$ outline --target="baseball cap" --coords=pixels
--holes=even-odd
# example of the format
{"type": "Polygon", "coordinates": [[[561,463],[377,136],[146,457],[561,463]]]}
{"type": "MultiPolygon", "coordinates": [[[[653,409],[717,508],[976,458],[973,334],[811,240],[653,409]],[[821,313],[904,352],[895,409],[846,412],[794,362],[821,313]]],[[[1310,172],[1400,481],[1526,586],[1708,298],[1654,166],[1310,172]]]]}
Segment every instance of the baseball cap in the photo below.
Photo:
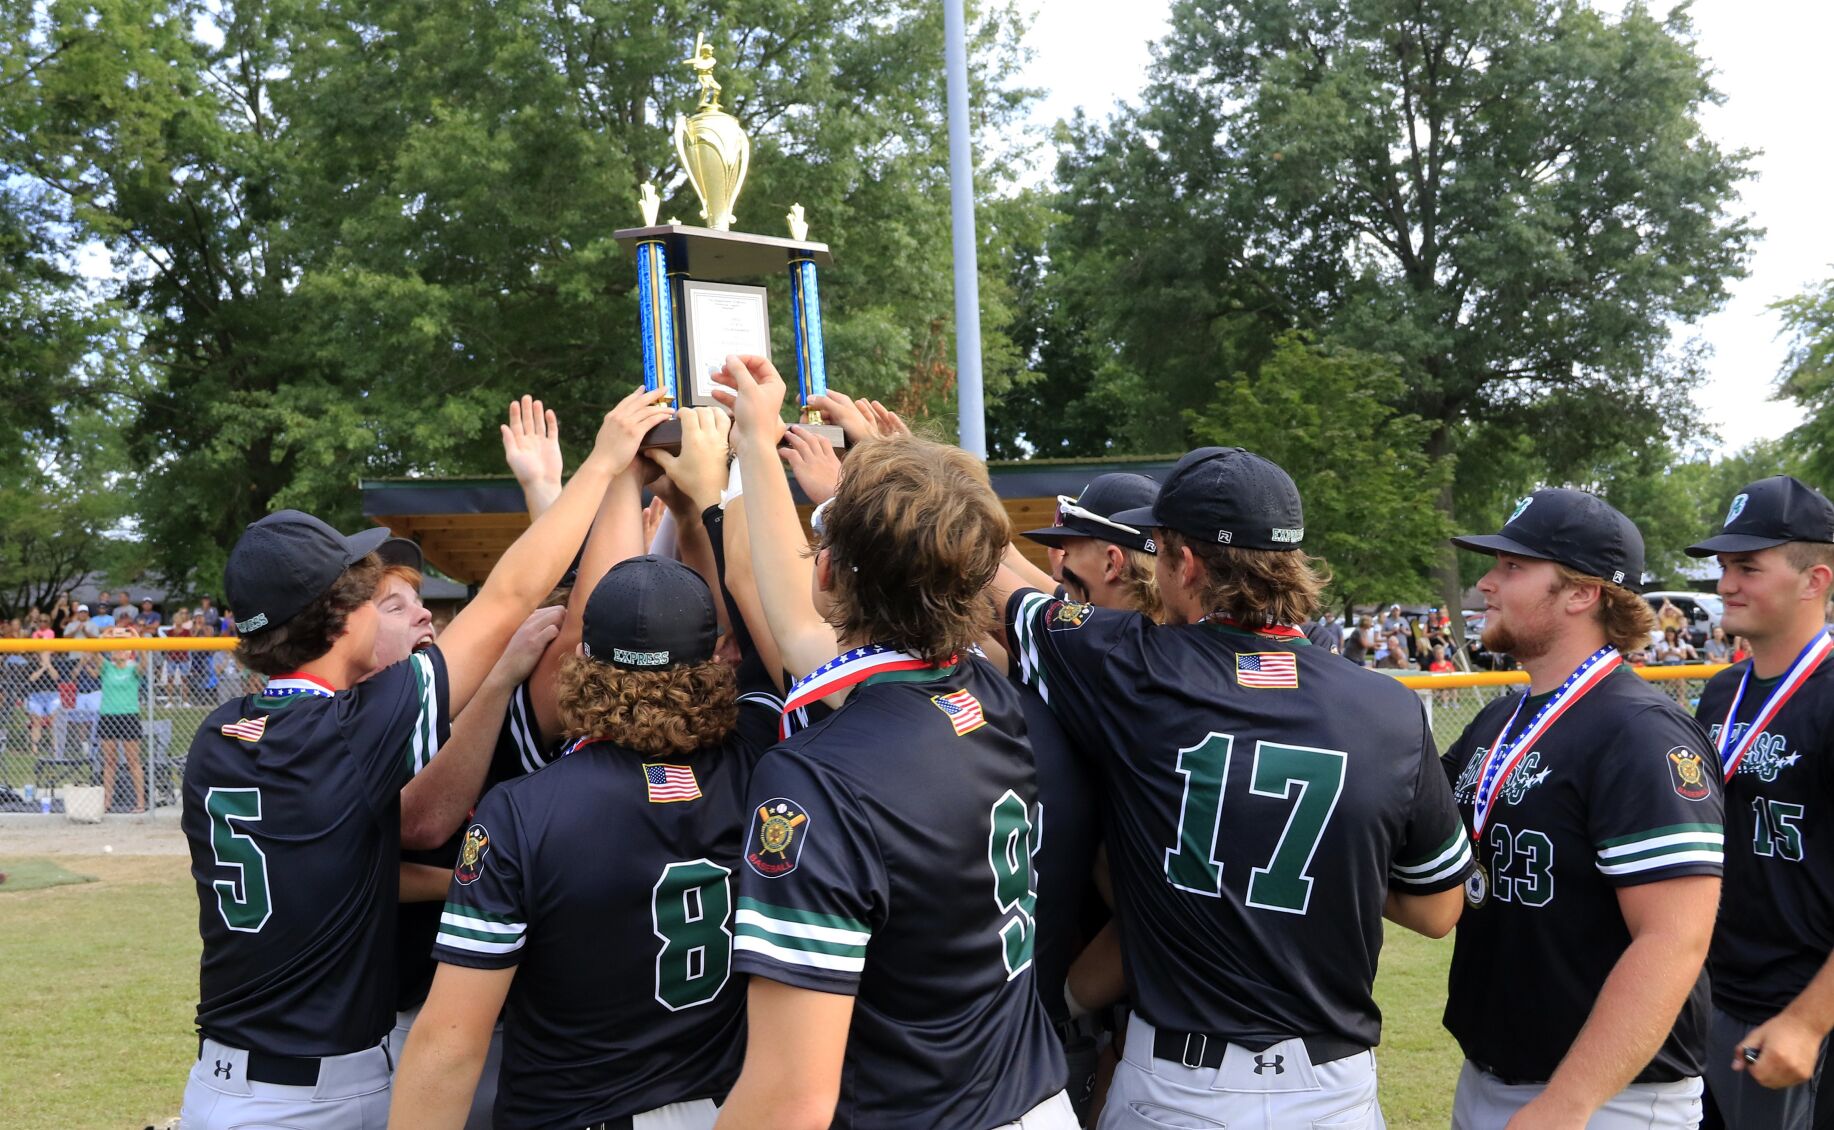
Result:
{"type": "Polygon", "coordinates": [[[1819,492],[1791,476],[1781,475],[1758,480],[1744,487],[1732,500],[1719,534],[1686,549],[1687,555],[1703,557],[1721,553],[1750,552],[1794,541],[1834,543],[1834,504],[1819,492]]]}
{"type": "Polygon", "coordinates": [[[234,623],[238,634],[245,636],[286,623],[328,590],[349,567],[372,552],[391,535],[387,528],[377,527],[346,537],[318,518],[296,510],[282,510],[248,525],[232,550],[225,571],[225,590],[230,604],[245,616],[234,623]]]}
{"type": "Polygon", "coordinates": [[[1076,498],[1059,495],[1053,527],[1024,531],[1022,537],[1057,548],[1068,539],[1080,537],[1095,538],[1150,553],[1156,551],[1150,529],[1114,522],[1112,515],[1125,510],[1150,508],[1158,492],[1158,484],[1146,476],[1129,473],[1110,473],[1091,480],[1076,498]]]}
{"type": "Polygon", "coordinates": [[[1203,447],[1183,455],[1165,479],[1151,505],[1110,515],[1112,521],[1141,528],[1167,527],[1196,540],[1251,549],[1298,550],[1305,531],[1300,493],[1290,476],[1274,462],[1241,448],[1203,447]]]}
{"type": "Polygon", "coordinates": [[[718,630],[712,594],[699,574],[676,560],[648,554],[619,562],[600,580],[588,599],[582,625],[582,643],[586,657],[624,669],[655,670],[707,661],[714,656],[718,630]]]}
{"type": "Polygon", "coordinates": [[[75,606],[74,612],[88,613],[90,610],[87,604],[79,604],[75,606]]]}
{"type": "Polygon", "coordinates": [[[1499,533],[1492,535],[1467,535],[1451,538],[1452,544],[1471,551],[1495,555],[1499,552],[1552,561],[1635,592],[1640,591],[1645,548],[1640,532],[1630,520],[1595,494],[1564,488],[1542,489],[1521,500],[1499,533]]]}
{"type": "Polygon", "coordinates": [[[424,556],[418,544],[410,539],[394,536],[390,536],[380,543],[375,552],[385,565],[400,565],[424,573],[424,556]]]}

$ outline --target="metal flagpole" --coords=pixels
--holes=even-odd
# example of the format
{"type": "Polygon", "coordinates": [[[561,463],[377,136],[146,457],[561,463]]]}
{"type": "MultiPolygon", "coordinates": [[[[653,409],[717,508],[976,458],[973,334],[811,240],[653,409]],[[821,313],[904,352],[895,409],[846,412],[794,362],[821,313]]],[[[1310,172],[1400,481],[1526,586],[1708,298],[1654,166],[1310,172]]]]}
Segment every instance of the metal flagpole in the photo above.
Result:
{"type": "Polygon", "coordinates": [[[973,189],[973,172],[963,0],[943,0],[945,21],[955,309],[959,443],[962,448],[985,460],[986,454],[973,189]]]}

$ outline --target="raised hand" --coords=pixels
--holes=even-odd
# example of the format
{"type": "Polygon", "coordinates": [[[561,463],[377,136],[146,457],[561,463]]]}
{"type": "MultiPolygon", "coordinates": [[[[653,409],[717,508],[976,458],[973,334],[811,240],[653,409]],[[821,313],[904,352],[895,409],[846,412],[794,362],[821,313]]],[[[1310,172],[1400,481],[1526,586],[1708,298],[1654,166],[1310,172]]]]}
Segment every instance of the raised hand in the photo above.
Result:
{"type": "Polygon", "coordinates": [[[529,615],[513,635],[496,665],[493,674],[507,685],[514,686],[526,680],[536,667],[545,649],[559,634],[565,611],[564,607],[539,608],[529,615]]]}
{"type": "Polygon", "coordinates": [[[830,441],[818,433],[792,425],[789,429],[781,452],[803,492],[813,504],[818,505],[832,497],[836,489],[841,468],[841,462],[830,441]]]}
{"type": "Polygon", "coordinates": [[[664,469],[669,479],[700,512],[718,503],[728,481],[728,438],[733,422],[726,412],[712,406],[683,409],[678,415],[682,431],[680,454],[674,455],[661,451],[654,452],[653,457],[664,469]]]}
{"type": "Polygon", "coordinates": [[[843,393],[830,389],[825,393],[814,396],[809,399],[807,407],[820,411],[825,422],[841,427],[849,447],[878,434],[873,424],[864,413],[863,408],[868,402],[855,400],[843,393]]]}
{"type": "Polygon", "coordinates": [[[863,411],[879,436],[888,437],[911,434],[910,428],[899,415],[877,400],[859,402],[864,406],[863,411]]]}
{"type": "Polygon", "coordinates": [[[742,443],[758,443],[775,447],[783,434],[782,407],[787,391],[783,378],[769,360],[755,355],[730,355],[726,360],[724,369],[713,374],[713,395],[734,412],[734,429],[742,443]]]}
{"type": "Polygon", "coordinates": [[[563,459],[559,443],[557,416],[552,410],[544,408],[542,401],[525,394],[521,399],[510,403],[507,424],[500,426],[506,464],[525,491],[532,486],[550,486],[556,495],[562,487],[563,459]]]}
{"type": "Polygon", "coordinates": [[[665,395],[662,389],[650,390],[639,388],[628,395],[604,417],[591,458],[600,461],[615,473],[621,473],[630,466],[638,451],[640,443],[649,431],[672,416],[672,410],[661,402],[665,395]]]}

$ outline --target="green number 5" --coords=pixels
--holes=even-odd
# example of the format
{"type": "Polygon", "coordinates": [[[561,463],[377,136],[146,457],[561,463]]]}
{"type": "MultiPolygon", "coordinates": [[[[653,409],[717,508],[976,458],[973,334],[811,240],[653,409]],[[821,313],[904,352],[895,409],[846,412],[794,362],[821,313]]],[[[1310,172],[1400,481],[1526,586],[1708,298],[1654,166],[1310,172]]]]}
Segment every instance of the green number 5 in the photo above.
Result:
{"type": "MultiPolygon", "coordinates": [[[[1295,801],[1267,863],[1251,869],[1245,902],[1249,907],[1305,915],[1313,884],[1308,869],[1342,792],[1348,755],[1340,751],[1287,745],[1257,741],[1249,791],[1253,795],[1295,801]]],[[[1174,887],[1210,897],[1222,896],[1222,865],[1216,850],[1234,741],[1231,735],[1212,733],[1197,745],[1179,751],[1176,768],[1185,779],[1176,844],[1165,853],[1165,877],[1174,887]]]]}
{"type": "Polygon", "coordinates": [[[212,788],[207,792],[206,807],[211,827],[211,840],[216,863],[220,867],[234,868],[238,874],[234,880],[215,880],[213,884],[221,916],[231,931],[259,933],[271,915],[266,856],[252,836],[236,824],[258,824],[262,818],[262,802],[259,788],[212,788]]]}

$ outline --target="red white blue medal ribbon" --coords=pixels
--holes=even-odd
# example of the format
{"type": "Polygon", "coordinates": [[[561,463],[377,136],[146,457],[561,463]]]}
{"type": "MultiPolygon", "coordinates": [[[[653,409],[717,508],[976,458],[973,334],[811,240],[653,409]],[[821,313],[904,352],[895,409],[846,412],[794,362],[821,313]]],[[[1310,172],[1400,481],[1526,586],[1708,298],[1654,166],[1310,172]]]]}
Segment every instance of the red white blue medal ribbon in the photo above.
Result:
{"type": "Polygon", "coordinates": [[[263,688],[262,697],[281,698],[303,695],[330,697],[335,693],[331,685],[322,679],[302,672],[294,672],[269,679],[263,688]]]}
{"type": "Polygon", "coordinates": [[[1505,740],[1530,695],[1525,692],[1494,741],[1482,767],[1473,802],[1472,839],[1480,837],[1496,798],[1522,758],[1565,711],[1575,704],[1622,663],[1621,655],[1608,644],[1587,658],[1567,679],[1513,743],[1505,740]]]}
{"type": "Polygon", "coordinates": [[[859,683],[877,674],[934,668],[938,665],[915,656],[880,645],[868,645],[842,654],[793,684],[786,698],[779,731],[780,740],[788,738],[794,731],[807,725],[805,707],[834,693],[859,683]]]}
{"type": "Polygon", "coordinates": [[[1718,744],[1724,780],[1729,783],[1756,739],[1834,649],[1834,638],[1822,630],[1811,640],[1798,655],[1779,683],[1774,688],[1736,746],[1732,740],[1736,716],[1751,679],[1752,668],[1749,660],[1721,727],[1718,744]]]}

